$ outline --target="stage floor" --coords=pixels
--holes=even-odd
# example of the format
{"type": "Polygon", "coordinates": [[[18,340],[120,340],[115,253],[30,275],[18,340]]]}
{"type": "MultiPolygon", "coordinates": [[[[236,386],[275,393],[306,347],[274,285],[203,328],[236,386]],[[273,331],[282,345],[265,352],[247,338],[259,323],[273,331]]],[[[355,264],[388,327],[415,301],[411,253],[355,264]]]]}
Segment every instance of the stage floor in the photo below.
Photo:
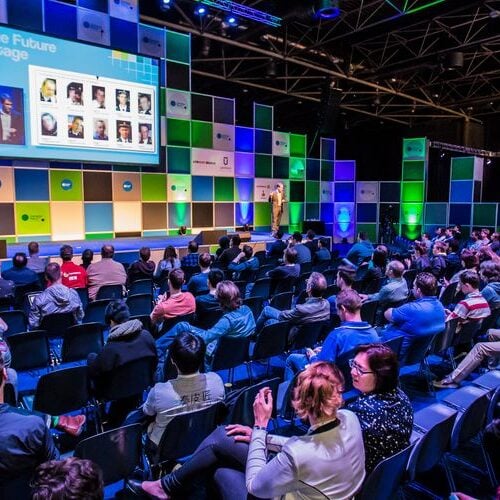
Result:
{"type": "MultiPolygon", "coordinates": [[[[72,245],[75,255],[80,255],[86,249],[91,249],[96,255],[100,254],[101,247],[107,243],[112,244],[115,248],[115,253],[134,252],[138,252],[142,246],[150,247],[152,251],[157,250],[163,251],[166,246],[171,245],[177,248],[187,247],[189,243],[197,234],[189,234],[187,235],[182,235],[155,237],[130,237],[118,238],[107,240],[83,240],[50,242],[44,241],[39,242],[40,250],[40,256],[49,257],[59,257],[59,249],[64,244],[72,245]]],[[[250,243],[270,243],[275,240],[269,233],[257,232],[251,232],[251,238],[250,243]]],[[[10,258],[17,252],[27,252],[27,243],[7,244],[7,257],[10,258]]],[[[289,237],[286,234],[284,238],[289,237]]]]}

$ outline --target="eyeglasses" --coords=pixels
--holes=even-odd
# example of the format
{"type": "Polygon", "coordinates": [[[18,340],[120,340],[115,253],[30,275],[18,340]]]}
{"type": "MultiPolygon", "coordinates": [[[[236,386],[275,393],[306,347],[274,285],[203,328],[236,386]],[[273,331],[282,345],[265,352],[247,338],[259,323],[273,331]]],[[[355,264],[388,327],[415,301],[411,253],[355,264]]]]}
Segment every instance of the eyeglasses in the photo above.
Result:
{"type": "Polygon", "coordinates": [[[362,375],[369,374],[373,374],[376,372],[364,370],[354,359],[350,359],[349,362],[349,366],[355,370],[356,370],[357,374],[361,376],[362,375]]]}

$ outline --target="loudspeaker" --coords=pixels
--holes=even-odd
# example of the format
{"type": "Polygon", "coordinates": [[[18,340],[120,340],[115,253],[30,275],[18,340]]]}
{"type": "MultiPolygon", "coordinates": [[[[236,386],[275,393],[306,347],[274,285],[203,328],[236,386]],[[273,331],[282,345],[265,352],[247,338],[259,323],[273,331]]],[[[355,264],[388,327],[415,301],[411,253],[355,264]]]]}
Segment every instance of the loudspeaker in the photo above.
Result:
{"type": "Polygon", "coordinates": [[[237,234],[240,236],[241,242],[247,242],[251,241],[251,233],[248,231],[239,231],[236,233],[232,233],[227,235],[231,238],[236,234],[237,234]]]}
{"type": "Polygon", "coordinates": [[[0,259],[4,259],[7,258],[7,244],[6,240],[0,240],[0,259]]]}
{"type": "Polygon", "coordinates": [[[204,245],[217,244],[220,237],[227,235],[227,230],[206,230],[201,232],[193,239],[200,245],[204,245]]]}

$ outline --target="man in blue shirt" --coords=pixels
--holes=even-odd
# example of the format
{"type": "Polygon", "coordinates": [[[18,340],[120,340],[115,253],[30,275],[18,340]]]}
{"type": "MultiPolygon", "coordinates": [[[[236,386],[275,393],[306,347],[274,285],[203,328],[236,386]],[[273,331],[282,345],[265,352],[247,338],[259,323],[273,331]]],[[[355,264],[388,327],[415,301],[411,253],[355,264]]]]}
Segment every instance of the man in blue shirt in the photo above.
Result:
{"type": "Polygon", "coordinates": [[[407,351],[415,337],[438,334],[445,329],[445,313],[444,308],[436,295],[436,289],[437,283],[436,278],[430,273],[424,272],[417,275],[413,287],[413,293],[416,299],[415,301],[407,303],[395,309],[391,308],[384,313],[385,318],[391,323],[382,332],[382,337],[384,341],[398,336],[404,336],[404,339],[400,355],[400,359],[404,361],[407,351]]]}
{"type": "Polygon", "coordinates": [[[204,291],[208,291],[208,273],[210,272],[211,258],[210,254],[206,252],[199,255],[198,262],[200,269],[200,273],[193,275],[190,279],[187,285],[187,290],[194,295],[200,292],[204,291]]]}
{"type": "Polygon", "coordinates": [[[359,266],[363,260],[371,256],[374,250],[372,244],[369,240],[366,232],[360,232],[358,235],[358,241],[351,248],[347,254],[346,258],[351,261],[354,265],[359,266]]]}
{"type": "Polygon", "coordinates": [[[286,359],[285,374],[285,380],[291,380],[296,372],[303,370],[309,364],[318,361],[322,361],[335,362],[339,356],[352,350],[359,345],[364,344],[381,342],[375,329],[368,323],[361,320],[360,314],[362,301],[357,292],[351,289],[344,289],[337,296],[337,312],[342,322],[340,326],[330,332],[323,345],[314,349],[306,349],[306,354],[292,354],[286,359]]]}
{"type": "Polygon", "coordinates": [[[181,267],[185,268],[186,267],[194,267],[198,266],[198,260],[199,256],[198,251],[198,243],[193,240],[188,243],[188,251],[187,255],[182,258],[181,263],[181,267]]]}
{"type": "Polygon", "coordinates": [[[259,268],[259,260],[253,254],[253,248],[248,245],[244,245],[242,251],[228,264],[228,270],[235,272],[235,280],[244,281],[254,281],[255,274],[259,268]]]}
{"type": "Polygon", "coordinates": [[[294,232],[291,238],[290,242],[293,246],[297,252],[297,263],[301,264],[313,261],[309,248],[302,243],[302,234],[299,232],[294,232]]]}
{"type": "Polygon", "coordinates": [[[27,262],[28,262],[26,254],[22,252],[17,252],[14,256],[12,260],[13,267],[7,270],[2,273],[4,279],[12,281],[17,285],[25,285],[39,283],[39,279],[36,273],[32,270],[27,267],[27,262]]]}

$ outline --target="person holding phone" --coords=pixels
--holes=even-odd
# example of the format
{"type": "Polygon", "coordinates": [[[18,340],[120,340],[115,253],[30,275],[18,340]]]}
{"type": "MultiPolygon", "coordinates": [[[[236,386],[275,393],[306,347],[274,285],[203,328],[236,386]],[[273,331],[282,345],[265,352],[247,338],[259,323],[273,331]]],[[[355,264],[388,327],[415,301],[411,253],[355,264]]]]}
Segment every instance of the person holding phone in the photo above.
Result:
{"type": "Polygon", "coordinates": [[[311,365],[299,375],[293,393],[292,404],[299,417],[311,424],[307,434],[290,438],[268,434],[267,427],[272,415],[273,395],[268,387],[261,389],[256,396],[253,406],[255,424],[253,428],[240,425],[230,425],[218,428],[202,442],[191,458],[184,465],[157,481],[129,481],[130,488],[137,493],[146,493],[156,498],[185,497],[186,491],[194,486],[195,481],[217,469],[216,478],[223,489],[222,498],[246,498],[247,492],[260,498],[280,498],[285,495],[287,499],[299,499],[352,498],[360,488],[365,476],[364,462],[365,458],[360,424],[356,416],[350,411],[341,409],[342,401],[343,376],[338,368],[328,362],[318,362],[311,365]],[[277,453],[270,461],[268,453],[272,451],[277,453]]]}

